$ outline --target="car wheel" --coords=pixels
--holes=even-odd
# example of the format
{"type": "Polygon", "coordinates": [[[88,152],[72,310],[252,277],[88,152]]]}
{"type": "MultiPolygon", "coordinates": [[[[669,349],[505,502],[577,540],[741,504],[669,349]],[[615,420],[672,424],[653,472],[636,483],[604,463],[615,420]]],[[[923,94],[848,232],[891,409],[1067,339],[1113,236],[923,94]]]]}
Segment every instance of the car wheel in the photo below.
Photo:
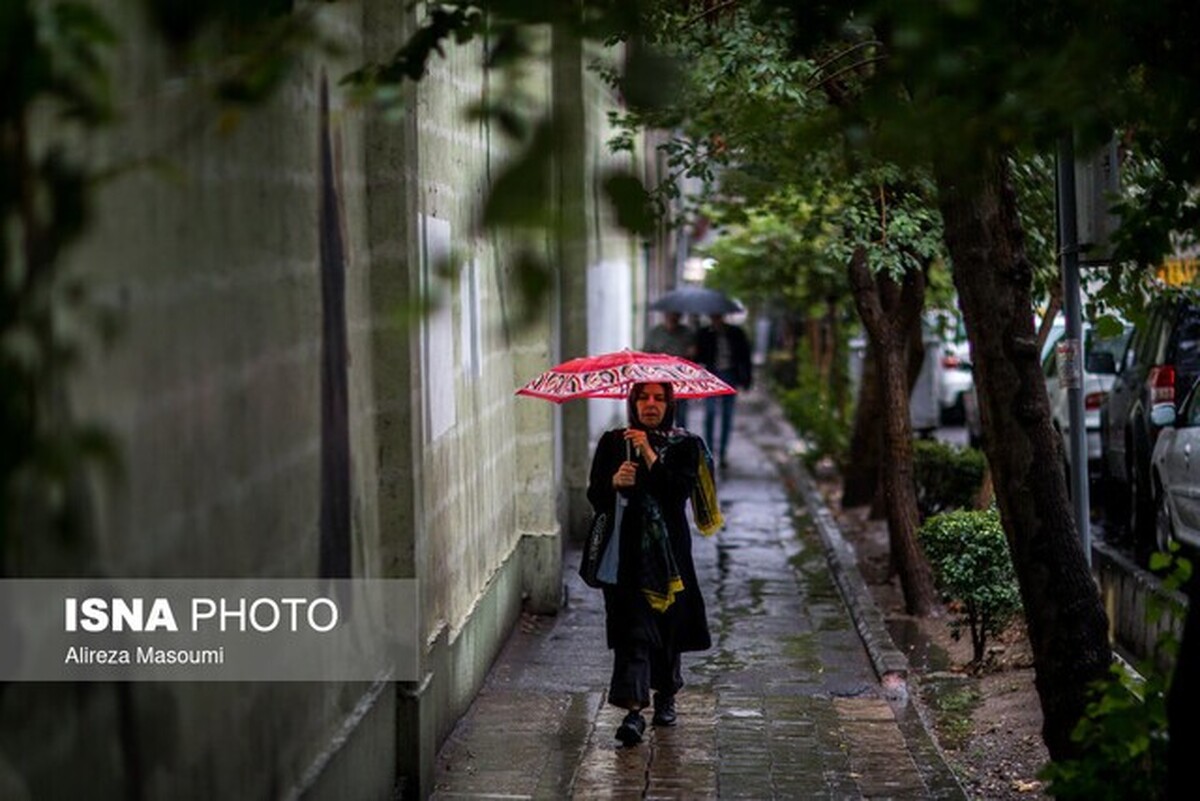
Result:
{"type": "Polygon", "coordinates": [[[1162,487],[1158,485],[1156,495],[1156,546],[1159,551],[1169,551],[1171,543],[1174,538],[1169,508],[1166,493],[1162,487]]]}
{"type": "Polygon", "coordinates": [[[1129,532],[1125,529],[1128,519],[1128,488],[1105,468],[1102,474],[1101,481],[1106,533],[1110,542],[1120,542],[1127,539],[1129,532]]]}
{"type": "Polygon", "coordinates": [[[963,425],[966,421],[965,407],[962,393],[958,393],[951,405],[944,407],[940,410],[940,420],[941,424],[946,426],[957,425],[963,425]]]}

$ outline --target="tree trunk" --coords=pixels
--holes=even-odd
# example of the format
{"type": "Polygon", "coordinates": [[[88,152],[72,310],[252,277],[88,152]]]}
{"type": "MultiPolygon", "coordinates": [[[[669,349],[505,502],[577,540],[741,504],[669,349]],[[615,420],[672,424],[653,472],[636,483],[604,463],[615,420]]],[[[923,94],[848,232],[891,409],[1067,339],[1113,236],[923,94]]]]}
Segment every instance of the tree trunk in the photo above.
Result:
{"type": "MultiPolygon", "coordinates": [[[[868,337],[868,346],[864,355],[860,385],[855,409],[847,462],[843,470],[841,507],[850,508],[871,505],[871,519],[878,519],[887,515],[880,469],[884,451],[883,417],[884,411],[875,347],[868,337]]],[[[907,354],[908,399],[919,376],[924,358],[924,347],[919,313],[903,320],[907,330],[897,332],[897,338],[908,343],[907,354]]]]}
{"type": "Polygon", "coordinates": [[[937,164],[936,175],[946,243],[953,262],[953,274],[974,358],[974,373],[984,428],[984,442],[999,510],[1018,577],[1036,669],[1036,683],[1044,716],[1043,735],[1051,757],[1057,760],[1077,752],[1069,734],[1084,711],[1088,684],[1104,676],[1111,659],[1105,614],[1079,542],[1051,420],[1032,319],[1031,274],[1005,158],[994,154],[976,159],[971,183],[937,164]]]}
{"type": "Polygon", "coordinates": [[[879,467],[882,457],[882,402],[880,392],[880,382],[877,375],[875,349],[869,342],[864,355],[847,462],[843,471],[842,494],[841,503],[843,508],[853,508],[871,504],[875,497],[879,481],[879,467]]]}
{"type": "Polygon", "coordinates": [[[930,569],[916,538],[919,516],[913,474],[912,436],[909,415],[909,391],[907,349],[904,334],[919,316],[923,303],[925,284],[923,272],[910,271],[901,285],[885,274],[871,276],[864,249],[858,248],[849,261],[850,281],[858,310],[876,351],[883,408],[884,452],[888,468],[882,471],[884,494],[886,499],[891,557],[899,573],[907,611],[911,615],[924,616],[935,610],[937,598],[930,569]]]}

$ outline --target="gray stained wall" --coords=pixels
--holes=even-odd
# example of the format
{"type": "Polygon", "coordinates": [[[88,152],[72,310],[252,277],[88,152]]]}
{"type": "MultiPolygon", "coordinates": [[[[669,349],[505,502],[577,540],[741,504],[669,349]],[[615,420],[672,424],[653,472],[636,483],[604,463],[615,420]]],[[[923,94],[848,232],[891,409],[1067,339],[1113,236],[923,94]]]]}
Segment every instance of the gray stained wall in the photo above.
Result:
{"type": "MultiPolygon", "coordinates": [[[[25,576],[230,577],[334,576],[416,578],[421,581],[422,680],[415,682],[23,685],[0,693],[0,788],[5,798],[389,798],[397,785],[411,798],[427,794],[435,749],[472,697],[523,605],[552,612],[560,601],[563,464],[586,460],[562,441],[555,406],[513,397],[513,387],[561,357],[564,325],[587,324],[555,298],[527,329],[516,325],[508,243],[475,233],[475,211],[507,148],[486,124],[465,122],[462,109],[486,93],[478,47],[452,48],[408,99],[411,111],[397,122],[353,105],[338,82],[354,65],[390,55],[415,25],[402,3],[367,0],[320,8],[324,28],[346,47],[341,61],[312,54],[273,101],[232,118],[202,100],[191,77],[176,75],[162,50],[139,31],[138,4],[108,4],[122,31],[118,68],[124,120],[114,136],[86,145],[100,168],[153,158],[161,167],[124,171],[99,191],[98,216],[84,244],[72,253],[71,268],[122,322],[123,333],[111,347],[96,347],[72,378],[69,414],[101,424],[117,439],[121,476],[98,476],[72,500],[86,520],[81,540],[66,546],[47,540],[24,548],[16,571],[25,576]],[[416,320],[403,313],[427,289],[440,300],[434,312],[416,320]],[[438,258],[444,255],[459,280],[451,286],[437,280],[438,258]]],[[[601,244],[628,254],[630,287],[643,283],[637,248],[598,213],[582,218],[582,267],[601,244]]],[[[609,97],[592,89],[583,103],[568,103],[596,140],[583,153],[600,152],[609,97]]],[[[579,203],[592,202],[594,158],[577,158],[579,203]]],[[[549,64],[529,84],[548,108],[554,88],[549,64]]],[[[583,58],[558,69],[583,71],[583,58]]],[[[546,241],[552,259],[565,246],[546,241]]]]}

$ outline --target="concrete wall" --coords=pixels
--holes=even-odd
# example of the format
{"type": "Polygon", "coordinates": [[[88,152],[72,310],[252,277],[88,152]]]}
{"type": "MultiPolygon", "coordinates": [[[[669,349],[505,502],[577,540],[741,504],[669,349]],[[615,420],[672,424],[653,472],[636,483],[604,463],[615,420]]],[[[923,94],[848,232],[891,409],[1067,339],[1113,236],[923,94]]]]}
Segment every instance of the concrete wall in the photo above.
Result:
{"type": "MultiPolygon", "coordinates": [[[[123,122],[111,136],[87,143],[98,170],[152,159],[163,167],[123,170],[98,190],[96,216],[86,241],[71,254],[70,266],[120,321],[123,329],[115,344],[90,351],[69,387],[68,414],[104,426],[120,449],[120,475],[101,477],[71,500],[84,523],[79,542],[59,548],[41,542],[24,549],[17,570],[24,575],[100,574],[136,577],[379,575],[387,521],[379,516],[374,377],[370,343],[374,312],[365,214],[363,121],[335,85],[353,59],[362,57],[362,8],[344,4],[321,10],[324,28],[349,47],[346,62],[307,58],[281,92],[262,108],[224,119],[163,50],[141,32],[137,4],[109,4],[123,37],[116,68],[123,122]]],[[[302,791],[314,765],[328,764],[348,720],[395,732],[395,688],[340,684],[262,684],[149,684],[22,687],[3,696],[3,750],[30,798],[271,798],[302,791]]],[[[354,796],[379,797],[394,785],[397,743],[392,735],[371,745],[379,760],[344,789],[354,796]]]]}
{"type": "Polygon", "coordinates": [[[1116,550],[1098,541],[1092,548],[1092,572],[1100,590],[1110,625],[1110,640],[1121,655],[1136,666],[1152,663],[1165,672],[1173,670],[1174,657],[1172,653],[1159,651],[1160,640],[1167,634],[1177,644],[1181,641],[1187,610],[1187,599],[1181,592],[1165,590],[1154,577],[1116,550]]]}
{"type": "MultiPolygon", "coordinates": [[[[70,416],[99,423],[113,435],[122,457],[119,477],[99,476],[69,500],[85,524],[73,545],[39,540],[23,550],[16,570],[23,575],[103,574],[136,577],[410,576],[422,580],[422,678],[413,683],[29,685],[0,694],[0,785],[8,798],[388,798],[396,787],[410,797],[427,795],[435,749],[469,703],[522,608],[553,612],[560,600],[562,486],[591,455],[564,445],[562,409],[512,395],[514,388],[588,336],[587,303],[565,303],[566,278],[530,327],[515,326],[508,243],[478,236],[474,214],[507,148],[485,124],[464,122],[463,107],[486,96],[478,47],[453,48],[409,98],[409,113],[393,121],[354,106],[337,81],[365,59],[386,57],[412,32],[416,13],[386,0],[317,7],[324,29],[346,48],[340,59],[310,54],[276,98],[233,119],[219,114],[141,28],[138,4],[109,3],[124,38],[116,58],[124,121],[113,135],[87,145],[98,167],[159,157],[168,168],[127,170],[101,188],[93,227],[70,261],[100,302],[116,312],[124,330],[112,347],[96,347],[73,377],[66,402],[70,416]],[[433,313],[415,320],[402,313],[427,294],[437,301],[433,313]],[[437,279],[443,256],[456,282],[437,279]]],[[[567,186],[579,226],[549,252],[577,252],[583,298],[605,291],[623,306],[640,298],[639,250],[615,230],[598,201],[593,179],[603,165],[607,91],[582,70],[582,52],[531,79],[592,141],[575,149],[576,182],[567,186]],[[587,96],[575,104],[569,94],[586,82],[587,96]],[[558,83],[573,68],[577,86],[558,83]]],[[[614,312],[619,334],[632,336],[631,311],[614,312]]]]}
{"type": "MultiPolygon", "coordinates": [[[[640,153],[611,153],[605,145],[617,132],[610,124],[607,112],[614,106],[611,90],[594,70],[588,70],[584,77],[585,115],[590,131],[586,139],[591,192],[588,201],[589,218],[592,224],[589,234],[587,288],[588,342],[590,353],[600,353],[639,347],[642,339],[640,321],[645,304],[645,256],[639,245],[623,235],[615,222],[611,206],[605,201],[601,186],[604,176],[615,170],[639,173],[640,153]]],[[[607,429],[625,422],[624,404],[611,401],[590,401],[589,406],[589,430],[593,443],[607,429]]],[[[615,48],[607,52],[592,46],[585,57],[588,63],[622,59],[624,51],[615,48]]]]}

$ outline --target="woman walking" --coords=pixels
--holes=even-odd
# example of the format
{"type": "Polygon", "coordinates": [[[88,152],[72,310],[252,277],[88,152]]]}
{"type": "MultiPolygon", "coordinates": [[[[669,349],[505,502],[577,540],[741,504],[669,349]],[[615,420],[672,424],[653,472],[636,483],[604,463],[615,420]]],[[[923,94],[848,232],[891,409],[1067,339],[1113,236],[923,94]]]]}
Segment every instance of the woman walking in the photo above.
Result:
{"type": "Polygon", "coordinates": [[[673,428],[674,400],[671,384],[635,384],[627,399],[629,427],[607,431],[598,443],[591,470],[588,497],[596,512],[619,518],[619,564],[616,583],[604,587],[607,643],[615,655],[608,702],[628,711],[615,736],[627,746],[641,742],[646,724],[641,711],[654,701],[653,724],[662,727],[676,724],[675,695],[683,685],[680,654],[711,648],[711,638],[691,552],[691,537],[684,506],[692,497],[697,524],[705,534],[716,530],[720,525],[705,444],[686,430],[673,428]],[[615,514],[619,496],[623,499],[620,514],[615,514]]]}

